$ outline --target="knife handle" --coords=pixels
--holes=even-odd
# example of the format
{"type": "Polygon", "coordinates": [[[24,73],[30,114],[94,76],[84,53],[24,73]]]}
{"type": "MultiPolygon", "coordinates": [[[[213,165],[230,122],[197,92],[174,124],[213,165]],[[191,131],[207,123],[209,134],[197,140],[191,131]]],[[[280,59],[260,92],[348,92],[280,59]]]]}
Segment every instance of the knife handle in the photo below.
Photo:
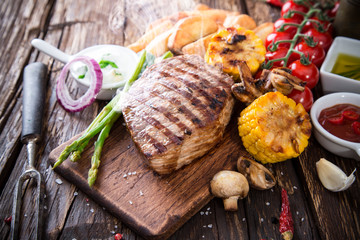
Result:
{"type": "Polygon", "coordinates": [[[44,112],[45,96],[46,82],[47,72],[47,68],[45,64],[39,62],[35,62],[30,64],[25,67],[23,75],[23,98],[22,121],[22,129],[21,140],[26,143],[30,138],[36,141],[38,141],[41,135],[43,112],[44,112]]]}

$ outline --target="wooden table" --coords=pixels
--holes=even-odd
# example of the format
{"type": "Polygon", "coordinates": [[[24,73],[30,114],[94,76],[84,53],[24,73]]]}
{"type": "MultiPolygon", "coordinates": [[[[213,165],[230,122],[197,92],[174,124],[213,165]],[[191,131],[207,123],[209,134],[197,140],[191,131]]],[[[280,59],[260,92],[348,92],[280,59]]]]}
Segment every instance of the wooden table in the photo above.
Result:
{"type": "MultiPolygon", "coordinates": [[[[0,218],[0,239],[9,239],[10,227],[4,220],[11,215],[13,193],[16,181],[22,172],[26,163],[26,149],[20,141],[21,123],[22,71],[27,64],[37,61],[47,64],[49,71],[45,107],[45,120],[43,126],[43,133],[36,166],[45,180],[46,192],[44,197],[45,207],[44,239],[113,239],[115,233],[122,233],[125,239],[143,239],[139,235],[121,222],[105,209],[91,200],[85,194],[52,170],[48,158],[50,152],[60,144],[84,130],[106,103],[102,101],[98,101],[80,113],[69,113],[63,110],[56,100],[55,83],[63,64],[31,48],[30,41],[34,38],[41,38],[70,54],[95,44],[110,44],[127,45],[142,34],[146,26],[150,21],[176,10],[175,4],[164,1],[161,7],[152,7],[151,1],[123,1],[99,0],[95,1],[43,0],[35,1],[3,0],[0,5],[1,26],[0,101],[0,218]],[[58,185],[58,179],[63,183],[58,185]]],[[[213,199],[173,234],[169,239],[279,239],[280,192],[282,187],[288,191],[295,227],[295,239],[360,239],[360,184],[358,180],[348,190],[338,193],[329,192],[321,184],[315,171],[315,162],[324,157],[339,166],[348,174],[355,168],[360,169],[360,163],[354,160],[337,157],[322,148],[312,135],[308,148],[298,158],[275,164],[271,166],[278,182],[272,190],[262,191],[251,189],[248,197],[239,202],[239,211],[225,213],[221,199],[213,199]]],[[[238,11],[251,15],[258,24],[268,21],[275,21],[279,16],[279,10],[261,1],[241,0],[201,1],[212,7],[238,11]]],[[[33,184],[29,183],[25,188],[21,233],[21,239],[31,239],[34,233],[32,198],[34,194],[33,184]]],[[[193,7],[198,2],[180,1],[182,7],[193,7]]],[[[314,90],[315,97],[322,96],[321,85],[314,90]]],[[[72,82],[70,89],[78,95],[76,86],[72,82]]]]}

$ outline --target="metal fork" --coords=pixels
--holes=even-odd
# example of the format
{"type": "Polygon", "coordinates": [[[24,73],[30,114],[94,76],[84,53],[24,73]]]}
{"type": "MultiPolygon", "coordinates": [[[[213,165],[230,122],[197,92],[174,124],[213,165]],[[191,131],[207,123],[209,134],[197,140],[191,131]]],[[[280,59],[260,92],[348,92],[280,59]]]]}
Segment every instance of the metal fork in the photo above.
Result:
{"type": "Polygon", "coordinates": [[[22,190],[24,182],[29,179],[33,179],[36,183],[36,198],[35,219],[36,228],[35,239],[41,239],[42,227],[42,205],[44,188],[41,175],[35,168],[35,161],[37,145],[41,137],[42,120],[45,95],[47,68],[43,63],[36,62],[38,63],[32,63],[25,67],[23,77],[23,99],[22,122],[22,128],[21,141],[27,145],[27,154],[28,158],[26,170],[20,177],[17,182],[15,189],[13,203],[11,229],[11,239],[19,239],[19,226],[22,201],[22,190]]]}

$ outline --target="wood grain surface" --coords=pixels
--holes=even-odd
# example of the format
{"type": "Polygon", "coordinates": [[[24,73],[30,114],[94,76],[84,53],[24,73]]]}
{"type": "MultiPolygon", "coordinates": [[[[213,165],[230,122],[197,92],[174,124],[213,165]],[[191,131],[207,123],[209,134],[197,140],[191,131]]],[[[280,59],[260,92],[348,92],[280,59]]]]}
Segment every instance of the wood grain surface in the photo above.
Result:
{"type": "MultiPolygon", "coordinates": [[[[49,72],[42,140],[39,145],[36,168],[42,173],[46,189],[44,200],[45,225],[43,231],[44,239],[114,239],[114,233],[122,233],[125,239],[142,239],[145,234],[135,230],[126,222],[127,216],[121,216],[112,209],[105,209],[94,195],[84,188],[81,189],[52,170],[49,155],[52,150],[83,131],[107,102],[97,101],[80,113],[69,113],[63,110],[56,100],[55,83],[63,64],[39,52],[31,47],[30,42],[33,38],[41,38],[69,54],[73,54],[87,47],[98,44],[109,44],[128,45],[141,35],[150,21],[181,8],[191,8],[200,1],[143,1],[109,0],[87,1],[53,0],[22,1],[18,0],[3,0],[0,4],[0,48],[1,52],[0,79],[0,220],[8,218],[11,213],[14,184],[25,168],[26,160],[26,150],[20,141],[21,121],[22,72],[27,63],[38,61],[47,64],[49,72]]],[[[187,221],[178,223],[175,228],[181,225],[168,239],[280,239],[278,219],[280,212],[280,193],[283,186],[289,193],[289,198],[295,226],[294,239],[360,239],[360,184],[358,178],[348,190],[338,193],[330,192],[323,188],[316,174],[315,163],[323,156],[340,167],[349,175],[354,168],[360,169],[360,162],[335,156],[321,147],[312,136],[308,147],[300,157],[268,166],[274,173],[278,182],[272,190],[262,191],[251,189],[247,198],[239,201],[239,211],[225,213],[221,199],[207,199],[200,203],[192,203],[201,209],[187,210],[194,216],[186,216],[187,221]]],[[[268,21],[274,21],[280,16],[279,9],[259,0],[203,0],[202,2],[212,7],[237,11],[251,15],[258,24],[268,21]]],[[[34,197],[35,193],[32,181],[28,182],[24,188],[20,239],[33,239],[34,227],[33,221],[34,197]]],[[[236,135],[236,129],[228,129],[226,138],[217,148],[230,144],[233,149],[210,152],[207,158],[227,156],[224,166],[232,166],[233,162],[243,149],[236,135]],[[237,138],[233,142],[229,142],[229,138],[237,138]]],[[[118,132],[119,136],[111,135],[119,148],[131,146],[118,156],[130,156],[137,150],[133,147],[120,119],[113,132],[118,132]]],[[[117,172],[108,176],[104,170],[112,165],[103,162],[97,184],[101,185],[108,178],[120,177],[119,183],[126,183],[124,177],[117,172]]],[[[156,179],[160,177],[139,172],[134,179],[128,179],[131,191],[137,192],[138,183],[150,177],[156,179]]],[[[196,192],[207,194],[209,190],[204,181],[211,178],[213,168],[204,173],[202,185],[195,184],[196,192]]],[[[9,239],[10,227],[5,221],[0,221],[0,239],[9,239]]],[[[86,166],[91,164],[85,159],[76,164],[81,170],[81,176],[86,175],[86,166]]],[[[77,97],[81,95],[75,83],[69,82],[70,93],[77,97]]],[[[316,98],[323,94],[320,83],[313,91],[316,98]]],[[[140,166],[132,162],[128,169],[122,167],[121,174],[140,166]]],[[[187,174],[196,170],[183,168],[182,173],[187,174]]],[[[202,162],[198,160],[193,166],[199,166],[202,162]]],[[[179,192],[185,192],[185,189],[179,186],[179,192]]],[[[126,207],[131,213],[131,203],[126,207]]],[[[118,201],[132,200],[129,197],[118,201]]],[[[168,184],[162,187],[169,188],[168,184]]]]}

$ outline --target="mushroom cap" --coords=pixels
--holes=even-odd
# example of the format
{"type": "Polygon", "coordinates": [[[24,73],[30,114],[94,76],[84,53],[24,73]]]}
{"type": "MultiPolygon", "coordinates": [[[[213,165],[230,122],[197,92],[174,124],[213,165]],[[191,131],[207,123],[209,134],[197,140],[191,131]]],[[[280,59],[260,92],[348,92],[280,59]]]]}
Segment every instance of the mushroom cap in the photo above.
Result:
{"type": "Polygon", "coordinates": [[[214,175],[214,176],[210,183],[211,190],[213,195],[220,198],[228,198],[232,196],[237,196],[241,199],[247,196],[249,189],[249,185],[247,180],[245,176],[242,174],[238,172],[226,170],[223,170],[214,175]]]}

